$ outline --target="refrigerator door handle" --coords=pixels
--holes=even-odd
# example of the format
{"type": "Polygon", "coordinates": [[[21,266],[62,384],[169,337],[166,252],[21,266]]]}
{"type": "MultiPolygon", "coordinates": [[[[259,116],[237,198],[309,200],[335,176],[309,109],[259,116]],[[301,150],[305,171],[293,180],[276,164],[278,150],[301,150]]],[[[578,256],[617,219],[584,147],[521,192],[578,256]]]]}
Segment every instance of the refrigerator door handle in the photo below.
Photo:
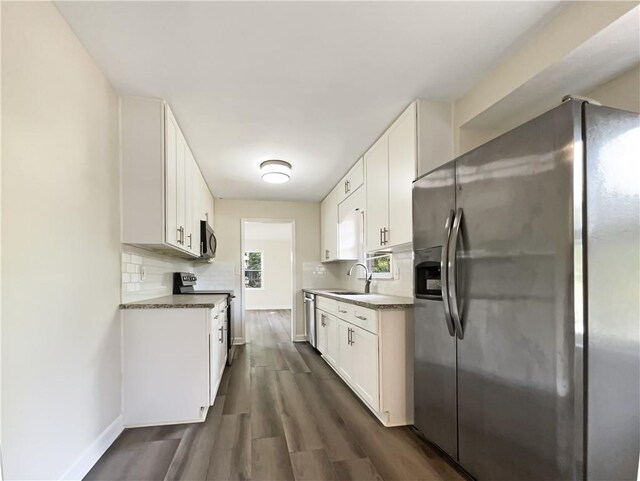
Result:
{"type": "Polygon", "coordinates": [[[456,277],[457,273],[456,269],[457,265],[457,260],[456,256],[463,214],[462,208],[458,208],[454,218],[448,249],[447,288],[450,305],[451,313],[455,326],[457,337],[462,341],[464,334],[460,317],[458,302],[456,277]]]}
{"type": "Polygon", "coordinates": [[[455,336],[455,329],[453,321],[448,296],[449,298],[448,284],[447,262],[448,254],[448,246],[450,239],[453,219],[455,211],[451,210],[446,220],[443,244],[441,256],[441,273],[442,297],[446,322],[449,333],[451,336],[455,336]]]}

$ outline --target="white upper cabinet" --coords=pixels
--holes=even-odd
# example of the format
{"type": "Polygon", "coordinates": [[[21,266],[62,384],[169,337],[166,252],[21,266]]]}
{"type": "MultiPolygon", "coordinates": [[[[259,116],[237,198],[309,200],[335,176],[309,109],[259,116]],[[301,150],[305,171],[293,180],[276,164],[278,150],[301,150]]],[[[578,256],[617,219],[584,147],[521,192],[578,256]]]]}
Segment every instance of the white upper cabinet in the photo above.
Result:
{"type": "Polygon", "coordinates": [[[321,262],[327,262],[338,260],[338,189],[337,187],[333,189],[321,203],[321,262]]]}
{"type": "Polygon", "coordinates": [[[374,144],[364,156],[366,184],[366,206],[365,210],[366,240],[365,244],[367,252],[376,250],[385,247],[385,240],[389,230],[389,187],[388,136],[384,135],[374,144]]]}
{"type": "Polygon", "coordinates": [[[367,202],[365,212],[366,232],[365,247],[367,252],[379,250],[389,250],[410,245],[412,241],[412,184],[419,174],[427,172],[453,159],[453,135],[451,109],[450,104],[420,100],[416,100],[406,109],[365,155],[365,181],[367,193],[367,202]]]}
{"type": "Polygon", "coordinates": [[[364,212],[366,199],[364,194],[365,189],[361,186],[355,192],[338,205],[338,255],[341,260],[357,260],[363,258],[362,245],[364,238],[364,212]]]}
{"type": "Polygon", "coordinates": [[[364,159],[360,158],[356,163],[344,177],[336,187],[338,194],[338,203],[342,202],[357,190],[364,182],[364,159]]]}
{"type": "Polygon", "coordinates": [[[388,139],[389,184],[388,191],[389,221],[388,231],[385,240],[385,246],[392,247],[412,242],[412,184],[417,175],[417,149],[416,126],[416,105],[414,102],[392,126],[389,130],[388,139]]]}
{"type": "Polygon", "coordinates": [[[189,257],[198,257],[200,253],[200,233],[199,222],[205,213],[213,215],[213,198],[207,187],[205,194],[202,184],[206,186],[194,157],[176,120],[166,103],[158,99],[123,97],[121,101],[120,117],[122,137],[122,242],[150,248],[176,251],[189,257]]]}

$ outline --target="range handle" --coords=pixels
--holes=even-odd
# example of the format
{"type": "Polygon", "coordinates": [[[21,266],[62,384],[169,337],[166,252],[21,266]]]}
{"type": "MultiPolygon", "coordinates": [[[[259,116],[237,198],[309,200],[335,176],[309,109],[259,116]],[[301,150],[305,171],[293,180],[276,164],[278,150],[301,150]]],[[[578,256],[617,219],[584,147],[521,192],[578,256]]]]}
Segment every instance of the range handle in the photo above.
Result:
{"type": "Polygon", "coordinates": [[[449,302],[448,277],[447,269],[448,265],[448,247],[451,235],[452,225],[455,212],[451,209],[450,211],[445,224],[445,228],[442,252],[441,253],[441,274],[442,298],[446,322],[449,334],[453,337],[455,336],[455,329],[449,302]]]}
{"type": "Polygon", "coordinates": [[[458,304],[457,287],[456,276],[457,278],[457,249],[463,215],[463,210],[459,207],[455,215],[449,241],[449,245],[447,255],[448,259],[447,274],[447,288],[450,308],[455,327],[457,337],[462,341],[464,333],[460,316],[460,312],[458,304]]]}

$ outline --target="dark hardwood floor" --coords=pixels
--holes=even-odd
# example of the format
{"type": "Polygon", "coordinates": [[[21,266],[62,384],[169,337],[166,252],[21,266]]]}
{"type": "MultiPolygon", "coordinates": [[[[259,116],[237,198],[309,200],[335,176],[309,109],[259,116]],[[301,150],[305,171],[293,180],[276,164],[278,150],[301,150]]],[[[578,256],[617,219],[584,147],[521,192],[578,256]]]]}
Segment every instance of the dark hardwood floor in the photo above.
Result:
{"type": "Polygon", "coordinates": [[[292,343],[289,339],[290,311],[248,311],[247,316],[247,344],[238,349],[234,363],[226,370],[216,399],[204,423],[130,429],[125,430],[84,479],[91,480],[257,480],[463,480],[461,476],[408,427],[384,428],[315,351],[305,343],[292,343]]]}

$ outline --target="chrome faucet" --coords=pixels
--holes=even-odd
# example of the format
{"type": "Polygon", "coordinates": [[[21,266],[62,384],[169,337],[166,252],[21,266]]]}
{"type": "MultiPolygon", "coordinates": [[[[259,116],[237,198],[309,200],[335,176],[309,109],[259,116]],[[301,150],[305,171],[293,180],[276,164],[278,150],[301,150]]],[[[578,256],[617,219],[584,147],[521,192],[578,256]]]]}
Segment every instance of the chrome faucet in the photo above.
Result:
{"type": "Polygon", "coordinates": [[[365,293],[368,294],[370,293],[370,287],[372,279],[372,273],[369,272],[369,270],[365,264],[361,263],[354,263],[356,264],[352,265],[347,274],[347,275],[351,276],[352,274],[353,269],[357,266],[361,266],[364,268],[366,277],[365,286],[365,293]]]}

